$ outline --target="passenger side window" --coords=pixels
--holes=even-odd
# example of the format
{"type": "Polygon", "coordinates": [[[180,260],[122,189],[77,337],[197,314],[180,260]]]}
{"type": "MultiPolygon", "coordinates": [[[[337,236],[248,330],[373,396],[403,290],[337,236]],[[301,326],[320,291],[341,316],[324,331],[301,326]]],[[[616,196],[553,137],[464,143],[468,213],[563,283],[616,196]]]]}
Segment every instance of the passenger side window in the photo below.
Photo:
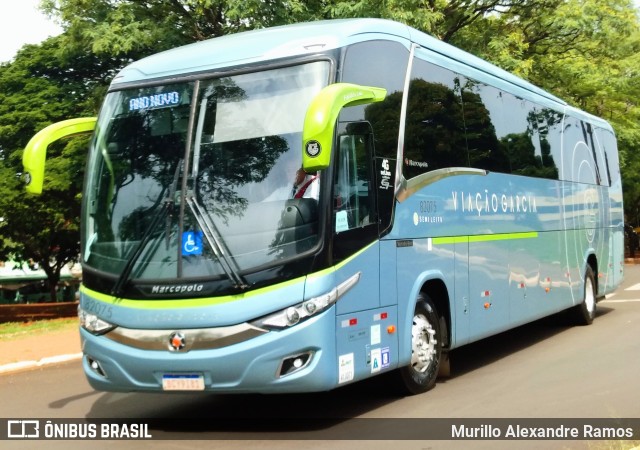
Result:
{"type": "Polygon", "coordinates": [[[552,157],[550,145],[547,138],[547,130],[544,123],[551,119],[553,112],[538,109],[530,102],[522,98],[503,92],[503,129],[499,137],[501,145],[505,148],[509,159],[510,171],[514,174],[541,178],[558,179],[558,172],[552,157]]]}
{"type": "Polygon", "coordinates": [[[397,143],[400,120],[400,108],[404,86],[405,72],[408,62],[409,51],[404,45],[391,41],[377,40],[353,44],[347,48],[344,60],[340,81],[368,86],[381,87],[387,89],[387,96],[383,102],[349,107],[342,110],[340,116],[340,121],[351,123],[367,120],[371,124],[376,137],[375,148],[376,156],[380,157],[395,158],[397,153],[397,143]]]}
{"type": "Polygon", "coordinates": [[[591,184],[596,185],[600,184],[600,170],[598,166],[598,162],[593,144],[592,134],[590,125],[576,118],[567,115],[564,122],[564,130],[563,137],[565,144],[565,151],[563,155],[563,165],[565,168],[562,179],[575,182],[591,184]]]}
{"type": "Polygon", "coordinates": [[[551,109],[535,107],[529,112],[528,119],[532,133],[532,141],[535,148],[536,159],[541,163],[533,175],[542,178],[552,179],[556,180],[559,179],[559,169],[556,162],[561,161],[561,132],[562,114],[551,109]]]}
{"type": "Polygon", "coordinates": [[[354,122],[356,123],[341,124],[338,133],[338,144],[334,153],[335,162],[333,199],[334,203],[334,229],[333,252],[334,262],[338,262],[352,255],[377,239],[378,235],[379,216],[377,210],[377,193],[373,154],[373,134],[371,125],[367,122],[354,122]]]}
{"type": "Polygon", "coordinates": [[[469,163],[465,139],[462,100],[460,96],[460,85],[462,77],[451,71],[425,61],[416,57],[413,63],[408,99],[404,149],[403,174],[406,179],[411,179],[429,171],[449,167],[467,167],[469,163]]]}
{"type": "Polygon", "coordinates": [[[504,107],[502,92],[496,88],[468,78],[462,89],[462,99],[464,107],[464,117],[466,142],[468,147],[470,167],[505,173],[510,173],[509,160],[506,147],[501,142],[500,138],[504,136],[503,130],[496,129],[503,123],[502,115],[504,107]]]}
{"type": "Polygon", "coordinates": [[[618,167],[617,154],[617,148],[615,136],[610,131],[598,128],[595,129],[595,130],[600,149],[602,153],[605,164],[606,176],[604,179],[604,185],[612,186],[619,183],[620,179],[619,171],[611,171],[612,167],[618,167]],[[613,157],[613,161],[609,159],[613,157]]]}
{"type": "Polygon", "coordinates": [[[335,233],[341,233],[353,229],[363,227],[370,224],[376,224],[374,182],[372,175],[372,162],[371,133],[367,133],[368,124],[364,123],[348,125],[346,133],[339,136],[339,147],[336,156],[336,171],[334,195],[335,223],[335,233]]]}

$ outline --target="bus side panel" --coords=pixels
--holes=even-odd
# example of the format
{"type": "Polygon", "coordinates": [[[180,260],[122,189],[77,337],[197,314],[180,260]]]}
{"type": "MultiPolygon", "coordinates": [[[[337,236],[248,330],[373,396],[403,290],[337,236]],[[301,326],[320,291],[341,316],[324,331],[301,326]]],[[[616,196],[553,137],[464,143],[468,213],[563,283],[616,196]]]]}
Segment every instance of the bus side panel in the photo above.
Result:
{"type": "Polygon", "coordinates": [[[610,277],[611,282],[607,289],[607,293],[613,291],[622,281],[624,273],[624,234],[622,226],[622,222],[618,227],[613,227],[610,236],[612,252],[612,262],[610,265],[611,276],[610,277]]]}
{"type": "Polygon", "coordinates": [[[385,259],[384,265],[385,269],[384,280],[380,275],[380,259],[382,250],[380,243],[376,242],[343,264],[337,267],[335,273],[337,286],[360,271],[360,280],[337,302],[336,325],[337,378],[340,385],[360,380],[397,367],[398,361],[397,312],[394,295],[389,295],[395,284],[395,270],[390,266],[395,263],[395,258],[385,259]],[[380,307],[380,294],[382,288],[385,293],[384,307],[380,307]]]}
{"type": "Polygon", "coordinates": [[[371,309],[379,307],[380,303],[379,281],[380,279],[380,259],[379,243],[377,242],[368,247],[344,264],[338,267],[335,272],[336,282],[336,286],[344,282],[359,272],[361,274],[358,283],[353,286],[344,296],[338,300],[337,307],[337,315],[347,314],[353,312],[371,309]]]}
{"type": "Polygon", "coordinates": [[[336,336],[338,384],[341,385],[360,380],[397,368],[399,359],[398,347],[397,318],[397,306],[384,307],[336,316],[336,336]]]}
{"type": "Polygon", "coordinates": [[[379,280],[380,298],[380,306],[397,305],[397,278],[396,241],[381,240],[380,243],[380,276],[379,280]]]}
{"type": "Polygon", "coordinates": [[[555,231],[537,232],[532,236],[517,233],[500,240],[473,242],[474,238],[470,238],[469,274],[471,318],[470,331],[470,340],[477,340],[554,313],[571,306],[571,299],[567,278],[562,270],[560,245],[563,233],[555,231]]]}
{"type": "Polygon", "coordinates": [[[470,242],[469,259],[470,311],[471,318],[470,331],[471,339],[476,340],[510,328],[509,311],[509,291],[508,287],[509,261],[509,251],[510,243],[507,239],[498,241],[470,242]]]}
{"type": "Polygon", "coordinates": [[[607,275],[611,262],[608,247],[610,240],[611,206],[607,186],[617,184],[619,177],[614,136],[590,124],[574,112],[569,112],[563,119],[563,135],[561,179],[568,180],[563,187],[564,226],[567,231],[567,260],[571,273],[574,300],[574,304],[582,302],[585,271],[590,257],[598,285],[598,295],[602,296],[607,290],[607,275]]]}
{"type": "Polygon", "coordinates": [[[605,227],[609,227],[609,262],[607,266],[607,275],[603,293],[610,293],[621,283],[624,271],[624,237],[623,226],[624,218],[622,190],[616,139],[612,131],[596,128],[596,133],[600,158],[604,162],[606,177],[604,198],[608,205],[608,214],[605,218],[605,227]]]}
{"type": "Polygon", "coordinates": [[[409,315],[413,312],[406,296],[416,294],[420,287],[407,291],[404,287],[409,282],[421,285],[416,279],[424,272],[440,270],[450,298],[452,348],[534,320],[573,305],[565,261],[565,243],[562,229],[561,186],[559,181],[492,173],[482,176],[452,176],[427,185],[397,205],[395,226],[389,236],[398,240],[398,265],[399,315],[409,315]],[[425,251],[408,258],[405,246],[424,247],[425,251]]]}
{"type": "MultiPolygon", "coordinates": [[[[444,282],[449,297],[454,291],[453,281],[454,277],[454,243],[452,242],[435,246],[431,238],[425,238],[408,241],[399,241],[397,252],[398,281],[397,285],[398,293],[398,329],[400,365],[405,365],[409,363],[411,356],[411,329],[416,300],[418,295],[423,289],[426,283],[433,280],[438,280],[444,282]]],[[[436,304],[440,301],[449,301],[449,299],[433,299],[436,304]]]]}
{"type": "Polygon", "coordinates": [[[461,238],[457,238],[454,243],[455,263],[454,271],[455,275],[455,286],[451,305],[450,344],[450,348],[454,348],[466,344],[470,339],[470,303],[469,280],[469,247],[468,236],[461,238]]]}
{"type": "Polygon", "coordinates": [[[621,283],[622,279],[624,264],[624,241],[623,228],[622,195],[615,185],[610,188],[602,185],[600,197],[604,206],[603,220],[602,257],[599,257],[599,270],[600,274],[598,282],[599,291],[599,295],[603,296],[613,291],[621,283]]]}
{"type": "Polygon", "coordinates": [[[566,259],[571,281],[573,304],[579,304],[583,298],[584,277],[589,255],[596,255],[598,267],[608,262],[598,259],[602,254],[602,246],[609,241],[603,241],[603,236],[599,191],[597,185],[565,182],[563,189],[564,197],[563,201],[566,232],[566,259]]]}
{"type": "Polygon", "coordinates": [[[612,248],[610,244],[610,239],[612,230],[609,225],[611,216],[609,199],[607,189],[603,186],[598,187],[598,197],[600,201],[599,205],[601,210],[600,213],[599,230],[600,234],[596,249],[598,261],[598,296],[604,296],[608,288],[610,272],[610,268],[612,265],[612,248]]]}
{"type": "Polygon", "coordinates": [[[512,326],[517,326],[557,312],[569,307],[573,304],[570,275],[566,261],[566,235],[563,230],[562,185],[558,180],[516,176],[510,178],[510,191],[516,193],[516,213],[513,217],[515,221],[513,230],[528,229],[526,233],[514,233],[509,239],[511,244],[509,257],[510,299],[511,304],[510,319],[512,326]],[[521,210],[518,215],[518,198],[520,196],[521,210]]]}
{"type": "Polygon", "coordinates": [[[510,320],[514,326],[520,325],[567,308],[572,305],[572,298],[570,288],[570,280],[564,264],[564,231],[548,231],[539,233],[536,238],[515,240],[511,241],[510,262],[510,320]]]}

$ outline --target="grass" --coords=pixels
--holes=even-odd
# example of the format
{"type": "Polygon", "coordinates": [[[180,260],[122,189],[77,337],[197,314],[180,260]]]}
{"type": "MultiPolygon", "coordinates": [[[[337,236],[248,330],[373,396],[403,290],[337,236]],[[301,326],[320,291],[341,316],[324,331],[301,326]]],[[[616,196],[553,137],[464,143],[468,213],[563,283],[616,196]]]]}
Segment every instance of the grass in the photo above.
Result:
{"type": "Polygon", "coordinates": [[[57,331],[70,330],[78,327],[78,318],[63,318],[61,319],[42,320],[29,322],[12,322],[0,324],[0,338],[7,340],[16,339],[21,337],[45,334],[52,331],[57,331]]]}

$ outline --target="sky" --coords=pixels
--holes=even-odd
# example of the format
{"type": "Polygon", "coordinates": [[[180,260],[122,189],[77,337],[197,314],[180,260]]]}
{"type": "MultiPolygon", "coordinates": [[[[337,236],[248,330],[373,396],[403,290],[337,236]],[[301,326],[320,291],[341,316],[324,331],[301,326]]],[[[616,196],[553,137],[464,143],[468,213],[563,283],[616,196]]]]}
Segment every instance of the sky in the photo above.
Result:
{"type": "Polygon", "coordinates": [[[45,40],[49,37],[61,33],[61,28],[42,14],[36,8],[41,0],[20,0],[14,1],[2,0],[0,26],[0,62],[6,62],[11,60],[22,46],[26,44],[37,44],[45,40]]]}

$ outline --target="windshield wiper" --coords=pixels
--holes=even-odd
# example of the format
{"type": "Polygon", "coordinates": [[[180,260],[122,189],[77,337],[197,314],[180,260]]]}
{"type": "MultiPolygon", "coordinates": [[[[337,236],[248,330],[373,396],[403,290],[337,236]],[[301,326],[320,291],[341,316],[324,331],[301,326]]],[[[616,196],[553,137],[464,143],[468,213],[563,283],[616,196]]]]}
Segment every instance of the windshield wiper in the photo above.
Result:
{"type": "Polygon", "coordinates": [[[239,269],[233,260],[217,228],[206,212],[197,202],[192,194],[188,194],[185,199],[186,203],[189,207],[204,235],[208,243],[218,260],[223,270],[236,288],[244,290],[250,287],[239,273],[239,269]]]}
{"type": "MultiPolygon", "coordinates": [[[[173,182],[169,190],[169,194],[164,200],[153,216],[151,222],[146,228],[140,240],[128,257],[126,263],[111,292],[115,296],[119,296],[122,292],[124,285],[129,281],[133,268],[150,240],[152,235],[163,218],[167,218],[166,238],[168,244],[170,229],[170,217],[175,205],[175,198],[180,171],[182,167],[182,160],[180,160],[177,165],[174,175],[173,182]]],[[[165,193],[163,189],[160,198],[165,193]]]]}
{"type": "Polygon", "coordinates": [[[174,177],[168,197],[165,201],[165,203],[168,207],[168,213],[166,217],[166,226],[165,237],[167,251],[170,246],[170,232],[172,223],[172,219],[175,206],[175,200],[177,189],[179,176],[182,168],[182,158],[178,163],[174,175],[174,177]]]}
{"type": "Polygon", "coordinates": [[[115,296],[119,296],[121,293],[124,286],[128,281],[134,266],[150,239],[152,234],[157,227],[163,217],[168,214],[169,207],[166,201],[164,202],[154,215],[150,224],[146,229],[141,239],[133,250],[133,251],[127,259],[125,266],[111,292],[115,296]]]}

